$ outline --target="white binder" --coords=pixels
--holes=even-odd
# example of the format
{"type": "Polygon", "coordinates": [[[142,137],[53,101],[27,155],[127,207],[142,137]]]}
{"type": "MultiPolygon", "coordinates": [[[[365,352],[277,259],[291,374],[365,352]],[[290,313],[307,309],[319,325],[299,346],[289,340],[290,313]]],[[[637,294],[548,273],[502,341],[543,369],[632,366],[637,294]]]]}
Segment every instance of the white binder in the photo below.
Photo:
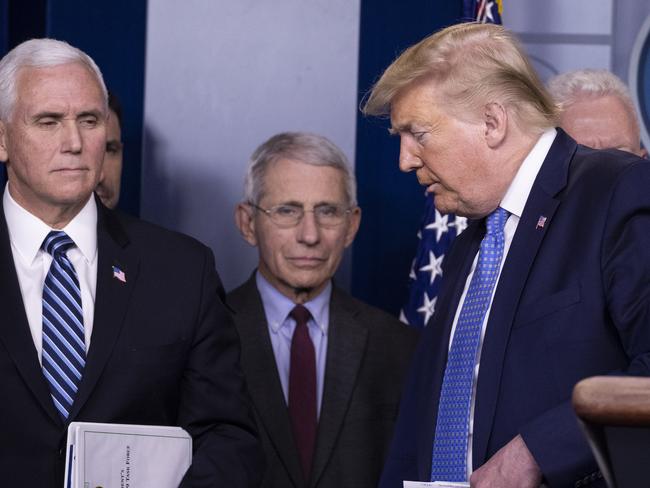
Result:
{"type": "Polygon", "coordinates": [[[179,427],[72,422],[68,429],[65,481],[64,488],[177,488],[192,460],[192,438],[186,431],[179,427]]]}

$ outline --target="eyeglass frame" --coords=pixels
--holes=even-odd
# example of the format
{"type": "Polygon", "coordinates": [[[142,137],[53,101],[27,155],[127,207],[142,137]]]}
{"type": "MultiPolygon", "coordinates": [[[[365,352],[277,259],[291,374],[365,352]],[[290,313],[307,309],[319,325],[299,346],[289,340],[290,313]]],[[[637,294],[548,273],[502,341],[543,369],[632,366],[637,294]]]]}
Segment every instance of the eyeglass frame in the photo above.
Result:
{"type": "Polygon", "coordinates": [[[281,228],[292,228],[298,226],[304,217],[306,212],[310,212],[314,214],[316,224],[320,227],[327,228],[336,228],[343,224],[345,219],[344,217],[351,214],[356,207],[346,207],[343,205],[326,203],[317,205],[310,209],[305,209],[303,206],[294,204],[279,204],[266,209],[250,201],[246,204],[262,212],[276,225],[281,228]],[[317,216],[316,209],[325,207],[326,206],[339,208],[343,208],[343,218],[339,223],[333,224],[322,224],[317,216]],[[273,215],[277,215],[273,211],[281,207],[290,207],[300,209],[302,213],[296,222],[290,225],[286,225],[279,223],[274,219],[273,215]]]}

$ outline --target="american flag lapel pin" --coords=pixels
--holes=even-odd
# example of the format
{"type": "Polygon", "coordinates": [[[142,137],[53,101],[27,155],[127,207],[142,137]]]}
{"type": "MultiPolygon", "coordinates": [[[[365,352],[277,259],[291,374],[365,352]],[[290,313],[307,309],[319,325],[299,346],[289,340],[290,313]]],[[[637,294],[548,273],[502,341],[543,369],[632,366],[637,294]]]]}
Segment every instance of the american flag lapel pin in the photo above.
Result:
{"type": "Polygon", "coordinates": [[[542,215],[539,218],[536,225],[536,230],[543,229],[547,221],[547,217],[542,215]]]}
{"type": "Polygon", "coordinates": [[[112,266],[113,275],[113,279],[114,278],[124,283],[126,283],[126,276],[123,270],[121,269],[117,266],[112,266]]]}

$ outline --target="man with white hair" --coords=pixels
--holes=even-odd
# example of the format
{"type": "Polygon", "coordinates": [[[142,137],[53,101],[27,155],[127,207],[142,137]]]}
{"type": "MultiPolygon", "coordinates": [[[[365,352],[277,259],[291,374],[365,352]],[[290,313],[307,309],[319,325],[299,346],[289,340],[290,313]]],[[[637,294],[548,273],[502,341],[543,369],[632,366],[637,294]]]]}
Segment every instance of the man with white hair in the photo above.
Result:
{"type": "Polygon", "coordinates": [[[624,82],[614,74],[606,70],[583,69],[560,74],[549,80],[548,87],[553,98],[560,108],[560,126],[579,143],[597,149],[617,149],[627,151],[642,157],[647,157],[647,151],[640,146],[640,127],[635,108],[628,89],[624,82]]]}
{"type": "Polygon", "coordinates": [[[223,293],[210,250],[195,240],[116,213],[104,207],[93,194],[99,179],[106,141],[107,93],[98,67],[85,53],[61,41],[43,39],[27,41],[13,49],[0,62],[0,158],[6,165],[8,177],[0,213],[0,309],[2,313],[0,332],[0,474],[3,486],[59,488],[63,482],[67,425],[76,421],[183,426],[193,437],[194,458],[181,486],[258,486],[261,464],[255,430],[238,363],[239,346],[232,320],[222,301],[223,293]]]}
{"type": "Polygon", "coordinates": [[[460,24],[441,30],[410,47],[389,66],[373,88],[363,110],[370,115],[390,114],[391,132],[400,138],[399,169],[415,172],[419,182],[435,195],[436,208],[473,219],[444,259],[444,280],[434,315],[422,334],[405,390],[393,441],[379,487],[401,488],[403,480],[469,482],[473,488],[537,488],[542,483],[554,487],[602,485],[603,481],[570,403],[573,386],[584,377],[615,372],[634,375],[650,375],[650,191],[650,165],[638,156],[620,151],[598,151],[579,145],[556,125],[556,107],[515,37],[500,25],[460,24]]]}
{"type": "Polygon", "coordinates": [[[316,134],[288,132],[275,135],[259,146],[252,156],[245,179],[245,200],[236,207],[236,221],[243,238],[259,250],[259,266],[247,282],[228,294],[228,303],[235,311],[235,321],[242,343],[242,366],[253,402],[267,462],[262,488],[309,488],[372,487],[377,485],[394,425],[402,384],[417,335],[416,331],[380,310],[358,301],[333,284],[332,279],[346,248],[352,243],[360,223],[361,211],[356,202],[356,186],[354,176],[342,151],[326,138],[316,134]]]}

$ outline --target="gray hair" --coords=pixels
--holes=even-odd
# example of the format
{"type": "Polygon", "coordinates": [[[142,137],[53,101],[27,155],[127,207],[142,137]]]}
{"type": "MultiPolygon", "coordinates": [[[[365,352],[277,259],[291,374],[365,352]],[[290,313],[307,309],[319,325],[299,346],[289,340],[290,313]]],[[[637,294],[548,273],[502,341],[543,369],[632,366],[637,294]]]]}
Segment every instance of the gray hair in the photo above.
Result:
{"type": "Polygon", "coordinates": [[[280,159],[289,159],[315,166],[328,166],[340,170],[344,175],[346,197],[348,205],[357,206],[356,193],[356,182],[354,174],[350,169],[347,158],[335,144],[323,136],[315,134],[300,132],[286,132],[274,135],[255,150],[250,159],[244,182],[244,198],[248,203],[258,204],[262,198],[264,190],[264,177],[269,166],[280,159]]]}
{"type": "Polygon", "coordinates": [[[8,121],[11,116],[17,99],[17,86],[18,74],[21,69],[30,67],[35,68],[52,67],[72,63],[79,63],[87,67],[95,76],[101,88],[105,100],[107,100],[107,90],[101,72],[95,62],[84,52],[63,41],[45,38],[28,40],[15,47],[0,60],[0,120],[8,121]]]}
{"type": "Polygon", "coordinates": [[[635,122],[637,122],[636,111],[628,88],[620,78],[608,70],[600,69],[582,69],[557,75],[548,81],[548,88],[556,103],[563,109],[587,97],[599,98],[607,96],[613,96],[619,98],[635,122]]]}

